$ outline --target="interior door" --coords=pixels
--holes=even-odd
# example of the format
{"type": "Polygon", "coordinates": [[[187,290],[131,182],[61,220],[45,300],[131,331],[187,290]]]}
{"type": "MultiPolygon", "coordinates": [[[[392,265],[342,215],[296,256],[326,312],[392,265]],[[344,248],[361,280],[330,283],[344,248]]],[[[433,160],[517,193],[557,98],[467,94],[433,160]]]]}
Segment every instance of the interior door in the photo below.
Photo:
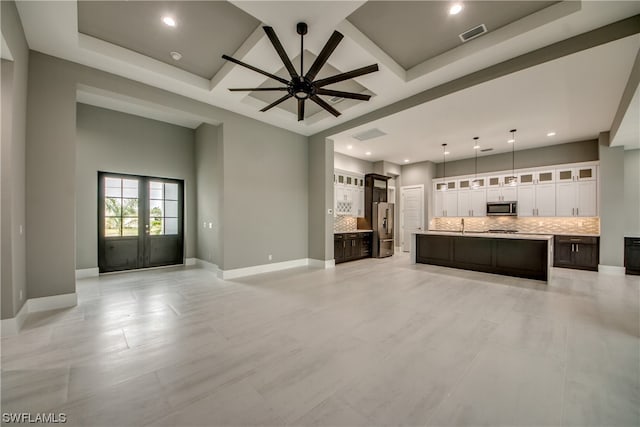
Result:
{"type": "Polygon", "coordinates": [[[401,187],[401,220],[402,250],[409,253],[411,242],[411,233],[424,230],[423,197],[424,189],[421,185],[414,187],[401,187]]]}
{"type": "Polygon", "coordinates": [[[177,180],[100,172],[98,176],[98,263],[100,272],[110,272],[183,263],[184,234],[183,229],[183,181],[177,180]]]}

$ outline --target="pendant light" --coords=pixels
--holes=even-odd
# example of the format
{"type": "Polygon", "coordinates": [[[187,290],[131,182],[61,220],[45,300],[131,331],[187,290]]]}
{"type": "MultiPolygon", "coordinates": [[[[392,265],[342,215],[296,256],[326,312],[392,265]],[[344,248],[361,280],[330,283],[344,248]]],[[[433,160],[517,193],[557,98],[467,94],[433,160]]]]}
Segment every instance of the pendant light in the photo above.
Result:
{"type": "Polygon", "coordinates": [[[474,178],[471,183],[471,187],[472,189],[476,189],[480,187],[480,182],[477,177],[477,166],[478,150],[480,147],[479,142],[478,144],[479,137],[474,137],[474,146],[473,146],[475,153],[475,173],[474,178]]]}
{"type": "Polygon", "coordinates": [[[515,135],[516,129],[509,130],[512,134],[511,142],[512,146],[512,175],[508,177],[506,177],[505,181],[506,185],[512,186],[516,186],[517,184],[517,178],[515,175],[515,163],[514,159],[515,159],[514,155],[515,149],[515,135]]]}
{"type": "Polygon", "coordinates": [[[442,191],[446,191],[448,188],[448,184],[446,181],[446,157],[447,153],[446,148],[447,144],[443,143],[442,145],[443,149],[443,180],[445,180],[441,189],[442,191]]]}

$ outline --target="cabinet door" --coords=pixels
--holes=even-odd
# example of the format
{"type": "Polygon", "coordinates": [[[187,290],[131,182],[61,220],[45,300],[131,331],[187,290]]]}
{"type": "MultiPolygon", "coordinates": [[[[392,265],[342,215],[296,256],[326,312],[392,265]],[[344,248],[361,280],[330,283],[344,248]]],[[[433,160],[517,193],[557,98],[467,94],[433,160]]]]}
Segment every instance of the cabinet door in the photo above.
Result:
{"type": "Polygon", "coordinates": [[[489,202],[497,202],[501,201],[502,193],[500,188],[488,188],[486,191],[486,201],[489,202]]]}
{"type": "Polygon", "coordinates": [[[502,182],[500,177],[496,176],[491,176],[487,178],[487,186],[490,188],[495,188],[500,187],[502,182]]]}
{"type": "Polygon", "coordinates": [[[334,256],[335,262],[340,262],[344,260],[344,240],[342,239],[334,239],[334,256]]]}
{"type": "Polygon", "coordinates": [[[576,195],[575,184],[572,182],[561,182],[556,185],[556,216],[563,217],[570,217],[575,215],[576,199],[576,195]]]}
{"type": "Polygon", "coordinates": [[[454,217],[458,215],[458,198],[457,191],[444,191],[443,207],[445,211],[445,216],[450,217],[454,217]]]}
{"type": "Polygon", "coordinates": [[[520,186],[533,185],[535,181],[536,177],[536,173],[532,172],[527,172],[525,173],[521,173],[517,174],[518,178],[518,185],[520,186]]]}
{"type": "Polygon", "coordinates": [[[505,201],[517,201],[518,195],[518,190],[517,186],[506,186],[502,187],[502,200],[505,201]]]}
{"type": "Polygon", "coordinates": [[[575,169],[575,176],[577,181],[592,181],[596,180],[596,166],[589,166],[585,167],[580,167],[575,169]]]}
{"type": "Polygon", "coordinates": [[[574,245],[573,259],[575,266],[580,267],[593,269],[597,269],[599,260],[598,259],[598,249],[596,245],[578,243],[574,245]]]}
{"type": "Polygon", "coordinates": [[[518,202],[517,209],[517,213],[519,217],[528,217],[535,216],[536,212],[535,211],[535,185],[526,185],[519,188],[517,202],[518,202]]]}
{"type": "Polygon", "coordinates": [[[358,188],[357,193],[356,203],[357,209],[357,216],[360,217],[364,217],[364,189],[362,188],[358,188]]]}
{"type": "Polygon", "coordinates": [[[471,211],[472,210],[471,203],[471,190],[458,191],[458,216],[465,217],[472,216],[471,211]]]}
{"type": "Polygon", "coordinates": [[[471,198],[471,204],[472,216],[479,217],[486,216],[486,191],[483,189],[476,189],[474,190],[470,190],[471,198]]]}
{"type": "Polygon", "coordinates": [[[592,217],[597,215],[596,190],[596,181],[582,181],[575,184],[577,188],[577,201],[576,208],[577,206],[576,215],[579,216],[592,217]]]}
{"type": "MultiPolygon", "coordinates": [[[[535,199],[536,216],[545,217],[552,217],[556,215],[556,184],[539,184],[535,186],[536,194],[535,199]]],[[[519,189],[519,195],[520,193],[521,189],[519,189]]]]}
{"type": "Polygon", "coordinates": [[[444,192],[440,191],[436,191],[434,194],[434,216],[437,217],[443,217],[444,215],[443,196],[444,192]]]}
{"type": "Polygon", "coordinates": [[[536,173],[536,175],[535,180],[536,184],[546,184],[555,183],[554,172],[555,171],[551,170],[549,171],[541,171],[536,173]]]}
{"type": "Polygon", "coordinates": [[[573,253],[572,249],[574,244],[568,243],[560,243],[556,241],[554,245],[554,266],[559,267],[571,266],[573,263],[573,253]]]}
{"type": "Polygon", "coordinates": [[[570,182],[574,181],[574,169],[572,168],[564,168],[560,169],[556,169],[556,182],[560,183],[565,182],[570,182]]]}

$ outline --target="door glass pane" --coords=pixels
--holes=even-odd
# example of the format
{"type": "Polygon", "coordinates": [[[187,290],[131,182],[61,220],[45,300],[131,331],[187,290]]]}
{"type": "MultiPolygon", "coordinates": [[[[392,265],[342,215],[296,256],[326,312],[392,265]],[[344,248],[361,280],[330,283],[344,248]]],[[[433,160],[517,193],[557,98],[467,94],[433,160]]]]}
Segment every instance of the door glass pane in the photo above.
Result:
{"type": "Polygon", "coordinates": [[[579,178],[583,179],[586,178],[591,178],[592,176],[592,169],[590,168],[586,168],[588,169],[580,169],[579,172],[579,178]]]}
{"type": "Polygon", "coordinates": [[[167,217],[177,217],[178,215],[178,202],[176,201],[172,201],[169,200],[165,201],[165,212],[164,216],[167,217]]]}
{"type": "Polygon", "coordinates": [[[121,200],[123,199],[111,197],[105,197],[105,216],[112,216],[117,217],[121,216],[121,200]]]}
{"type": "Polygon", "coordinates": [[[178,234],[178,222],[177,218],[165,218],[165,230],[164,234],[169,235],[174,234],[178,234]]]}
{"type": "Polygon", "coordinates": [[[164,184],[165,188],[165,200],[178,200],[178,184],[172,183],[166,183],[164,184]]]}
{"type": "Polygon", "coordinates": [[[112,178],[105,178],[105,195],[108,197],[121,197],[122,195],[121,189],[122,183],[122,179],[112,178]]]}
{"type": "Polygon", "coordinates": [[[460,181],[460,188],[469,188],[469,181],[467,180],[462,180],[464,181],[460,181]]]}
{"type": "Polygon", "coordinates": [[[164,233],[163,222],[163,218],[161,217],[152,217],[150,218],[150,222],[149,233],[152,235],[160,235],[164,233]]]}
{"type": "Polygon", "coordinates": [[[492,177],[490,178],[489,179],[489,185],[494,186],[499,184],[499,178],[497,177],[492,177]]]}
{"type": "Polygon", "coordinates": [[[566,171],[560,171],[560,179],[563,180],[571,180],[572,178],[572,171],[570,170],[566,171]]]}
{"type": "Polygon", "coordinates": [[[124,179],[123,182],[123,197],[132,198],[137,198],[138,196],[138,181],[136,180],[124,179]]]}
{"type": "Polygon", "coordinates": [[[162,199],[163,197],[163,184],[162,182],[150,181],[149,186],[149,198],[152,199],[162,199]]]}
{"type": "Polygon", "coordinates": [[[533,175],[531,174],[527,174],[525,175],[521,175],[520,178],[520,182],[523,183],[532,183],[533,181],[533,175]]]}
{"type": "Polygon", "coordinates": [[[160,217],[164,216],[163,213],[163,201],[161,200],[150,200],[149,203],[149,209],[150,217],[160,217]]]}
{"type": "Polygon", "coordinates": [[[124,218],[123,221],[122,235],[125,236],[137,236],[138,234],[138,219],[137,217],[135,218],[124,218]]]}
{"type": "Polygon", "coordinates": [[[122,216],[127,217],[137,217],[138,215],[138,199],[136,198],[134,199],[123,199],[122,204],[122,216]]]}
{"type": "Polygon", "coordinates": [[[552,172],[546,172],[544,173],[540,173],[539,176],[539,181],[542,182],[552,181],[553,180],[553,176],[552,172]]]}
{"type": "Polygon", "coordinates": [[[121,234],[120,226],[121,222],[121,218],[117,217],[105,217],[105,236],[111,237],[116,236],[120,236],[121,234]]]}

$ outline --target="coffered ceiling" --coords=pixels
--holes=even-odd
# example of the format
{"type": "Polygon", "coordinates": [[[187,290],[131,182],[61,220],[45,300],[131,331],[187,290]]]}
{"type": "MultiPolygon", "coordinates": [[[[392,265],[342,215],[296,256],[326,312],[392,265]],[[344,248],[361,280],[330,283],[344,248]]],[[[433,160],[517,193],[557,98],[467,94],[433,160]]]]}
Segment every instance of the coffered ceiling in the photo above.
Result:
{"type": "MultiPolygon", "coordinates": [[[[450,1],[403,2],[353,1],[120,1],[98,2],[56,1],[16,1],[30,49],[113,73],[306,135],[318,133],[418,93],[534,50],[640,13],[640,1],[617,1],[462,1],[463,9],[458,15],[449,16],[450,1]],[[334,105],[343,114],[337,119],[323,111],[309,111],[306,120],[298,122],[293,105],[286,104],[263,113],[259,111],[272,100],[257,93],[228,92],[232,87],[259,87],[268,84],[265,76],[221,60],[223,53],[272,73],[283,73],[283,65],[261,27],[268,24],[274,28],[290,58],[296,58],[300,52],[300,39],[295,30],[296,24],[302,20],[310,26],[304,42],[306,64],[310,63],[336,29],[345,36],[321,72],[324,76],[378,63],[380,71],[331,88],[374,94],[369,102],[346,100],[334,105]],[[457,37],[459,33],[479,24],[486,24],[487,34],[464,43],[457,37]],[[161,22],[164,15],[175,19],[175,28],[161,22]],[[183,57],[177,62],[169,56],[174,50],[183,57]]],[[[557,121],[580,127],[584,124],[574,118],[588,114],[590,106],[572,101],[570,110],[556,109],[557,121]]],[[[498,121],[504,113],[504,105],[487,99],[479,104],[487,122],[498,121]]],[[[409,116],[401,121],[404,128],[428,134],[424,117],[409,116]]],[[[493,90],[499,93],[510,91],[510,84],[529,85],[527,80],[497,79],[493,90]]],[[[458,93],[460,104],[476,105],[478,93],[470,88],[458,93]]],[[[529,109],[522,115],[523,129],[542,125],[528,119],[537,116],[529,109]]],[[[460,134],[473,134],[476,130],[466,123],[457,123],[460,134]]],[[[524,105],[542,113],[548,106],[540,101],[524,105]]],[[[546,81],[554,86],[558,79],[556,75],[544,74],[546,81]]],[[[433,101],[424,106],[435,114],[439,104],[433,101]]],[[[108,99],[108,94],[89,96],[95,102],[108,99]]],[[[118,99],[105,105],[123,105],[125,101],[118,99]]],[[[600,83],[617,91],[608,80],[600,83]]],[[[134,112],[137,103],[133,102],[127,112],[134,112]]]]}

